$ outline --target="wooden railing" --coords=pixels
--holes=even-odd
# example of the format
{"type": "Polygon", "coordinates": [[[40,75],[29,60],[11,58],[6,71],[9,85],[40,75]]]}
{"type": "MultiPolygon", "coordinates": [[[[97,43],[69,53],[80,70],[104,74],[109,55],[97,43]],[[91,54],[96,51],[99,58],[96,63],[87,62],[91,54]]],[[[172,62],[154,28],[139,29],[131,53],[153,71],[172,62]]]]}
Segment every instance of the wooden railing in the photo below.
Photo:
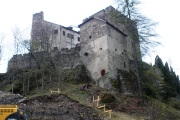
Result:
{"type": "Polygon", "coordinates": [[[112,112],[112,110],[106,110],[105,106],[106,108],[105,104],[103,105],[99,105],[100,98],[99,95],[97,99],[95,99],[94,95],[93,97],[93,103],[97,102],[96,106],[98,109],[103,108],[104,108],[104,112],[107,113],[105,112],[109,113],[109,117],[111,118],[112,112]]]}
{"type": "Polygon", "coordinates": [[[51,90],[50,89],[51,94],[54,93],[61,93],[60,88],[59,90],[59,87],[57,91],[51,90]]]}

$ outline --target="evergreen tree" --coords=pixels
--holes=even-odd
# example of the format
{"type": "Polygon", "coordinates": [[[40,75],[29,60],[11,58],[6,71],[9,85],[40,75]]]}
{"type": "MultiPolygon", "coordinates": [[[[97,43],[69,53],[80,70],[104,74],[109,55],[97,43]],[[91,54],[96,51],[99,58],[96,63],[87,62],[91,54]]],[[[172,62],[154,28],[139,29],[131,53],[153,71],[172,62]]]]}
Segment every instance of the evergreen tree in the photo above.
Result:
{"type": "Polygon", "coordinates": [[[177,76],[175,72],[171,66],[169,67],[168,63],[166,62],[164,66],[163,63],[160,57],[158,56],[156,56],[155,60],[155,64],[162,72],[164,77],[164,81],[165,83],[162,87],[161,94],[164,100],[168,100],[171,97],[176,97],[177,93],[179,93],[180,95],[180,85],[179,76],[177,76]]]}
{"type": "Polygon", "coordinates": [[[163,72],[165,81],[169,83],[170,83],[170,79],[169,81],[170,77],[170,75],[169,66],[167,62],[166,62],[164,67],[163,68],[163,72]]]}
{"type": "Polygon", "coordinates": [[[176,77],[176,81],[177,89],[178,94],[180,94],[180,82],[178,74],[176,77]]]}
{"type": "Polygon", "coordinates": [[[168,101],[171,97],[176,97],[176,93],[174,89],[172,89],[172,88],[169,84],[165,83],[167,84],[164,84],[161,90],[161,93],[160,93],[164,101],[168,101]]]}
{"type": "Polygon", "coordinates": [[[162,61],[160,57],[157,55],[155,59],[155,66],[157,66],[162,72],[162,70],[164,66],[162,61]]]}

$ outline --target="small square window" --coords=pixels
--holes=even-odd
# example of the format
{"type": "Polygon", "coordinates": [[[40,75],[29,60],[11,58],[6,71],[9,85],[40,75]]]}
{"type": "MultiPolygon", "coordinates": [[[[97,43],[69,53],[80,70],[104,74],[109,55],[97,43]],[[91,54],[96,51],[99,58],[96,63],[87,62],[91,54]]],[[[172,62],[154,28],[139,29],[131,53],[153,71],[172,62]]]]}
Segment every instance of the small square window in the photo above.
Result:
{"type": "Polygon", "coordinates": [[[67,37],[71,38],[69,39],[74,39],[74,35],[73,35],[69,33],[68,32],[67,37]]]}
{"type": "Polygon", "coordinates": [[[63,31],[63,35],[65,36],[65,31],[63,31]]]}
{"type": "Polygon", "coordinates": [[[124,68],[126,68],[126,63],[124,61],[124,68]]]}
{"type": "Polygon", "coordinates": [[[99,49],[102,50],[102,48],[99,49]]]}
{"type": "Polygon", "coordinates": [[[57,34],[58,33],[58,29],[55,29],[54,32],[54,34],[57,34]]]}
{"type": "Polygon", "coordinates": [[[89,36],[89,40],[90,39],[93,37],[89,36]]]}

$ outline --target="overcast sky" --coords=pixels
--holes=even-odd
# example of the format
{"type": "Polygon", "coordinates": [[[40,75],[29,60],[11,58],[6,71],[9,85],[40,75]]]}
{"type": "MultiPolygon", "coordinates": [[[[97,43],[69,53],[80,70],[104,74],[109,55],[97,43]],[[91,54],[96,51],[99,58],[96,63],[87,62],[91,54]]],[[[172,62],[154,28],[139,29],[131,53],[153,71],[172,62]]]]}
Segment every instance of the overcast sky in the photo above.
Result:
{"type": "MultiPolygon", "coordinates": [[[[65,26],[69,26],[71,25],[76,26],[83,22],[81,21],[87,17],[110,5],[115,7],[116,3],[112,0],[0,0],[0,36],[2,32],[5,36],[5,40],[3,44],[6,49],[0,62],[0,73],[5,72],[8,60],[12,57],[13,51],[12,40],[13,42],[12,33],[12,28],[18,27],[22,29],[27,29],[30,31],[32,19],[32,15],[37,12],[43,11],[45,20],[65,26]]],[[[174,69],[179,76],[180,74],[180,59],[179,54],[180,48],[178,44],[179,35],[180,21],[180,13],[179,15],[180,7],[179,8],[180,0],[141,0],[142,4],[140,7],[141,12],[148,17],[153,20],[159,23],[156,30],[159,35],[159,37],[155,39],[159,41],[163,44],[153,50],[156,51],[149,56],[142,59],[147,62],[154,64],[154,60],[156,55],[158,55],[162,58],[163,62],[167,61],[174,69]]]]}

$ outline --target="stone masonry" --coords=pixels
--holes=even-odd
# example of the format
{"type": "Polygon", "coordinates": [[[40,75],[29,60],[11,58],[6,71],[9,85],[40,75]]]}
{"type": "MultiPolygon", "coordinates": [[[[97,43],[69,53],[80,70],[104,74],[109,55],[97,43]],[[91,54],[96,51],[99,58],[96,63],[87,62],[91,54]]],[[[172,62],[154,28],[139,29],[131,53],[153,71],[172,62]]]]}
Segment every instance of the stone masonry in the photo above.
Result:
{"type": "MultiPolygon", "coordinates": [[[[125,70],[129,71],[128,58],[126,51],[127,51],[126,42],[126,37],[127,35],[122,32],[118,29],[108,22],[104,20],[98,18],[94,18],[92,17],[80,25],[79,24],[81,31],[81,46],[82,44],[81,53],[81,57],[83,62],[87,68],[91,73],[92,77],[96,80],[102,76],[103,76],[108,73],[109,74],[111,78],[116,78],[117,75],[113,71],[118,69],[125,70]]],[[[105,87],[103,85],[107,83],[100,84],[101,87],[105,87]]]]}
{"type": "MultiPolygon", "coordinates": [[[[111,79],[117,79],[117,76],[119,76],[118,71],[121,70],[129,71],[131,70],[135,72],[137,70],[135,66],[136,60],[141,60],[141,56],[137,54],[140,52],[140,46],[138,41],[136,37],[132,35],[130,31],[126,29],[128,25],[125,25],[115,22],[113,14],[113,12],[118,13],[112,6],[106,8],[83,20],[83,22],[79,25],[80,33],[72,29],[72,27],[66,27],[49,22],[45,21],[44,18],[43,12],[37,13],[33,15],[32,27],[31,36],[31,49],[35,56],[39,56],[36,54],[41,54],[51,53],[54,62],[58,67],[63,68],[70,68],[76,65],[80,64],[84,64],[90,72],[92,77],[100,87],[103,87],[108,89],[112,87],[111,83],[111,79]]],[[[14,62],[19,62],[16,67],[21,69],[29,67],[37,67],[37,60],[32,60],[30,53],[22,56],[18,55],[14,56],[9,62],[8,69],[13,69],[14,62]],[[25,64],[22,64],[23,60],[26,60],[25,64]],[[32,62],[26,62],[30,60],[32,62]]],[[[137,32],[136,26],[134,24],[133,29],[137,32]]],[[[41,61],[38,62],[41,63],[41,61]]]]}
{"type": "Polygon", "coordinates": [[[43,12],[41,12],[33,15],[32,25],[31,36],[31,49],[34,51],[46,51],[46,50],[50,51],[56,48],[60,50],[63,48],[67,48],[69,49],[75,47],[76,44],[79,43],[80,39],[80,33],[76,31],[73,30],[72,27],[66,27],[53,23],[49,22],[44,20],[44,16],[43,12]]]}

